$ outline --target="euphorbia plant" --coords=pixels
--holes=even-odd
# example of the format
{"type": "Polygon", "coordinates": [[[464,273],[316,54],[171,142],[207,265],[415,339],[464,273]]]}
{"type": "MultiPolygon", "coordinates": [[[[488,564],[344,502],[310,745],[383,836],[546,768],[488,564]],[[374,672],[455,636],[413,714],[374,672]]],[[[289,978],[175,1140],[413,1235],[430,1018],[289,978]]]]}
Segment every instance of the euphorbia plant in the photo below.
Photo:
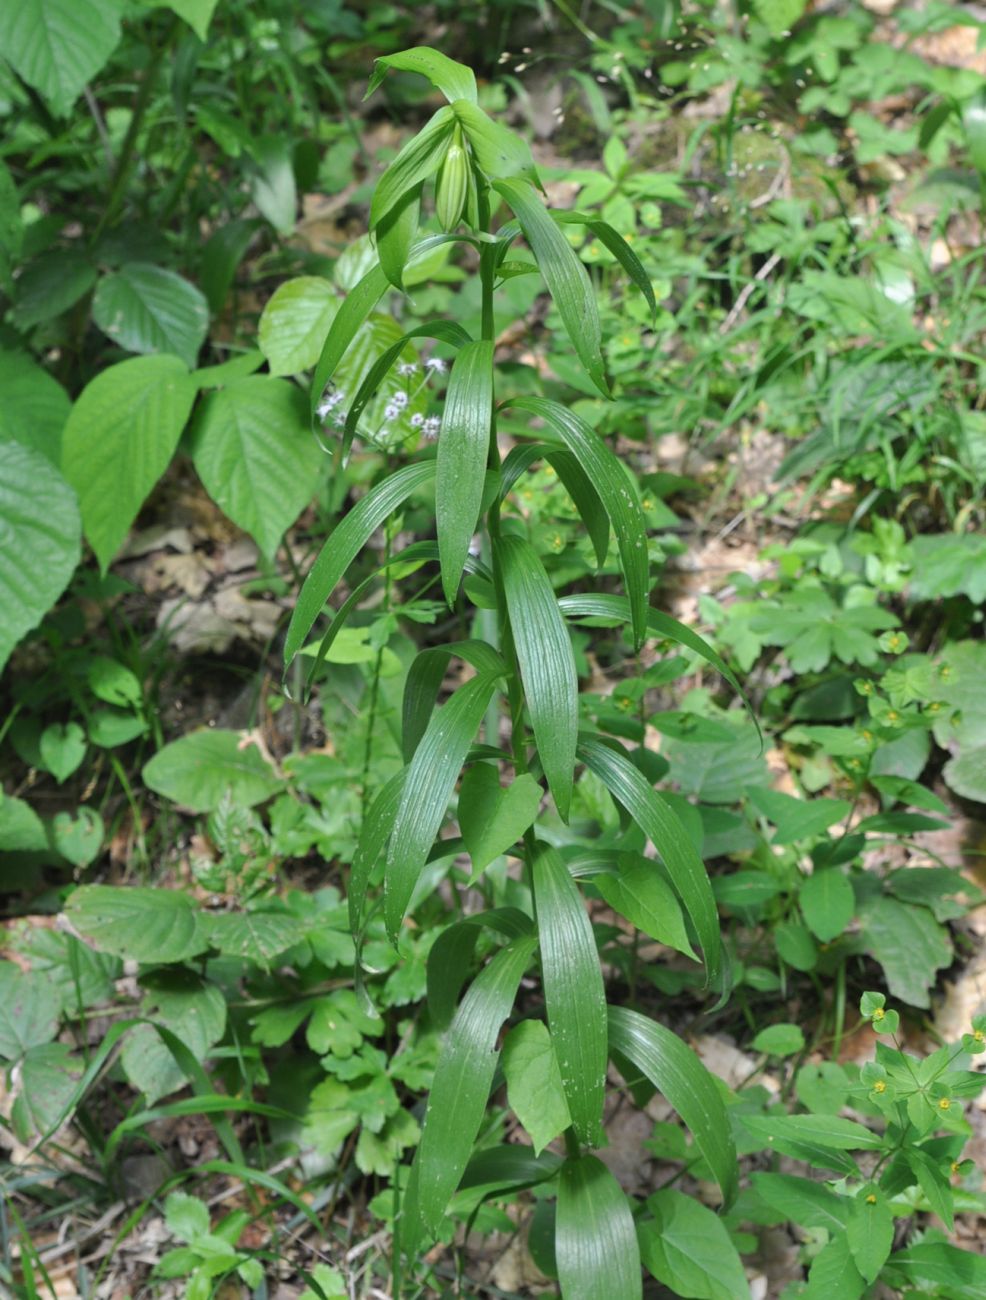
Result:
{"type": "Polygon", "coordinates": [[[586,270],[565,234],[564,223],[582,223],[611,251],[653,308],[651,284],[635,254],[611,227],[582,214],[547,210],[527,144],[480,110],[473,72],[431,49],[417,48],[377,60],[371,91],[391,68],[424,74],[449,101],[399,153],[377,184],[370,213],[378,260],[351,292],[332,323],[312,380],[313,415],[360,326],[391,286],[400,290],[407,265],[450,240],[475,250],[482,293],[481,335],[474,339],[457,323],[440,319],[417,327],[378,358],[351,401],[341,438],[347,452],[361,413],[412,337],[437,339],[455,348],[438,443],[375,485],[334,529],[303,585],[287,636],[285,656],[289,665],[323,615],[330,620],[320,643],[323,654],[365,592],[361,583],[335,613],[326,602],[371,534],[416,491],[434,482],[437,542],[417,542],[393,559],[437,564],[446,601],[464,610],[473,596],[496,617],[475,620],[489,635],[423,649],[408,672],[403,705],[404,768],[380,790],[365,819],[350,885],[349,904],[358,957],[368,917],[378,906],[396,945],[426,862],[469,850],[476,874],[504,853],[520,864],[522,906],[498,906],[458,919],[435,942],[429,964],[429,1010],[445,1038],[399,1217],[400,1243],[409,1262],[436,1236],[457,1189],[503,1191],[556,1180],[556,1259],[563,1295],[621,1300],[642,1295],[640,1259],[632,1206],[593,1150],[604,1144],[603,1112],[609,1058],[637,1086],[659,1088],[689,1127],[727,1202],[735,1191],[735,1156],[720,1090],[690,1048],[669,1030],[635,1010],[607,1004],[598,950],[578,881],[604,875],[606,900],[649,934],[693,956],[698,944],[712,991],[725,986],[717,911],[702,860],[671,808],[645,774],[646,758],[601,735],[579,730],[579,683],[567,621],[590,616],[627,624],[637,650],[650,637],[677,640],[722,669],[718,658],[694,633],[649,605],[647,533],[633,477],[581,416],[556,401],[498,391],[494,350],[493,299],[513,244],[525,239],[585,372],[602,395],[609,396],[595,296],[586,270]],[[614,535],[625,593],[558,596],[522,521],[503,510],[518,479],[539,462],[551,463],[580,514],[601,565],[614,535]],[[576,863],[555,818],[551,843],[539,833],[539,811],[548,799],[567,824],[578,764],[592,771],[629,815],[627,838],[576,863]],[[511,1144],[473,1152],[497,1072],[501,1029],[513,1019],[501,1060],[510,1098],[537,1149],[511,1144]],[[534,968],[540,973],[545,1022],[513,1011],[521,979],[534,968]],[[528,438],[501,459],[496,421],[505,406],[529,421],[528,438]],[[473,671],[439,708],[438,695],[453,657],[473,671]],[[458,783],[460,841],[436,843],[458,783]],[[419,236],[422,208],[432,194],[441,233],[419,236]],[[491,954],[460,999],[484,929],[491,954]],[[543,1148],[564,1132],[564,1157],[543,1148]],[[658,857],[640,853],[645,835],[658,857]]]}

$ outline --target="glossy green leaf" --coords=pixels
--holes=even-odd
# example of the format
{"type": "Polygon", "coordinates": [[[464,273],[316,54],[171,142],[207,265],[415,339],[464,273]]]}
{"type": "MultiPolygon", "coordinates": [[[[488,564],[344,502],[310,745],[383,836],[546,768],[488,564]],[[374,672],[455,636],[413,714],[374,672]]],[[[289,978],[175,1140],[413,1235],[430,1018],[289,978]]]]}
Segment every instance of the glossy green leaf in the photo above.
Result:
{"type": "Polygon", "coordinates": [[[402,796],[388,850],[384,889],[384,914],[388,932],[395,941],[417,881],[442,822],[458,776],[496,686],[497,677],[482,673],[461,686],[431,720],[409,766],[402,796]]]}
{"type": "Polygon", "coordinates": [[[693,1051],[673,1032],[635,1011],[620,1007],[609,1007],[609,1040],[611,1049],[638,1068],[676,1111],[689,1129],[720,1187],[726,1207],[734,1201],[738,1188],[737,1158],[729,1119],[719,1086],[693,1051]]]}
{"type": "Polygon", "coordinates": [[[436,703],[452,657],[461,658],[482,673],[496,675],[506,672],[504,662],[498,651],[484,641],[469,640],[448,643],[423,650],[415,658],[406,677],[402,706],[402,750],[405,761],[410,763],[431,720],[436,703]]]}
{"type": "Polygon", "coordinates": [[[120,5],[117,0],[18,0],[5,11],[2,54],[24,81],[48,100],[55,113],[64,117],[86,85],[102,67],[117,44],[120,34],[120,5]]]}
{"type": "Polygon", "coordinates": [[[485,1113],[489,1093],[498,1060],[497,1044],[500,1028],[511,1011],[521,979],[537,941],[533,936],[516,939],[498,953],[477,977],[461,1003],[445,1038],[429,1096],[419,1147],[416,1155],[418,1211],[427,1229],[435,1233],[468,1162],[485,1113]]]}
{"type": "Polygon", "coordinates": [[[80,559],[80,518],[75,494],[56,467],[40,452],[16,442],[1,442],[0,447],[0,608],[0,670],[6,663],[13,648],[27,632],[35,628],[67,586],[80,559]]]}
{"type": "Polygon", "coordinates": [[[410,138],[389,165],[376,185],[370,206],[370,230],[374,230],[389,215],[393,213],[403,198],[419,184],[437,171],[451,139],[456,119],[451,108],[445,105],[433,115],[420,131],[410,138]]]}
{"type": "Polygon", "coordinates": [[[753,1040],[752,1047],[756,1051],[775,1056],[788,1056],[803,1051],[805,1047],[804,1033],[800,1026],[792,1023],[777,1023],[766,1027],[759,1031],[753,1040]]]}
{"type": "Polygon", "coordinates": [[[377,263],[360,280],[348,294],[332,320],[314,368],[310,393],[310,407],[313,418],[322,399],[324,391],[355,336],[390,285],[386,275],[377,263]]]}
{"type": "Polygon", "coordinates": [[[530,934],[533,929],[531,919],[517,908],[503,907],[470,914],[444,929],[432,945],[427,962],[427,996],[429,1012],[436,1028],[443,1031],[452,1019],[460,991],[467,978],[475,947],[483,928],[487,928],[512,940],[530,934]]]}
{"type": "Polygon", "coordinates": [[[73,407],[63,433],[62,470],[79,497],[83,529],[104,572],[123,541],[142,503],[171,461],[198,390],[184,363],[172,355],[133,358],[105,369],[87,384],[73,407]]]}
{"type": "Polygon", "coordinates": [[[191,430],[190,445],[195,467],[211,497],[231,520],[254,538],[264,556],[271,560],[284,534],[311,499],[326,457],[312,435],[302,390],[287,381],[264,375],[241,379],[205,397],[198,410],[191,430]]]}
{"type": "Polygon", "coordinates": [[[694,1198],[668,1187],[648,1197],[647,1207],[654,1219],[642,1222],[638,1230],[639,1242],[644,1264],[654,1277],[677,1295],[693,1297],[697,1300],[749,1300],[750,1290],[740,1257],[724,1224],[714,1212],[694,1198]]]}
{"type": "Polygon", "coordinates": [[[536,170],[530,148],[524,139],[498,122],[492,119],[475,104],[467,99],[457,99],[451,106],[470,144],[478,166],[489,180],[498,180],[519,177],[534,185],[539,184],[536,170]]]}
{"type": "Polygon", "coordinates": [[[623,805],[657,850],[694,926],[701,944],[709,982],[716,986],[723,974],[718,914],[710,882],[700,855],[674,812],[621,750],[611,748],[595,737],[583,734],[580,738],[578,755],[603,782],[614,798],[623,805]]]}
{"type": "Polygon", "coordinates": [[[267,302],[261,315],[258,328],[258,344],[268,362],[271,375],[278,376],[293,375],[310,368],[317,363],[340,306],[340,296],[330,280],[315,276],[303,276],[291,279],[280,285],[267,302]]]}
{"type": "Polygon", "coordinates": [[[524,410],[543,420],[559,435],[576,458],[595,487],[611,521],[617,541],[628,599],[634,644],[638,647],[643,643],[648,626],[648,552],[646,522],[633,484],[626,469],[596,432],[577,415],[558,403],[537,397],[524,397],[509,402],[511,408],[524,410]]]}
{"type": "Polygon", "coordinates": [[[961,119],[970,156],[975,167],[981,175],[986,175],[986,91],[981,89],[961,105],[961,119]]]}
{"type": "Polygon", "coordinates": [[[824,1228],[831,1234],[845,1229],[851,1209],[845,1200],[814,1180],[787,1174],[754,1172],[750,1177],[759,1198],[786,1219],[807,1228],[824,1228]]]}
{"type": "Polygon", "coordinates": [[[585,213],[565,212],[557,215],[562,224],[571,223],[582,224],[614,256],[644,297],[650,310],[652,321],[657,316],[657,305],[651,281],[643,265],[625,238],[608,223],[585,213]]]}
{"type": "Polygon", "coordinates": [[[359,839],[350,874],[348,904],[350,928],[354,936],[359,936],[362,930],[366,891],[374,868],[381,858],[391,835],[402,797],[407,771],[406,767],[392,776],[377,793],[362,822],[359,839]]]}
{"type": "Polygon", "coordinates": [[[586,1146],[599,1146],[602,1140],[602,1116],[607,1058],[607,1031],[605,994],[594,935],[580,892],[557,850],[540,845],[533,858],[532,871],[547,1016],[576,1136],[586,1146]]]}
{"type": "Polygon", "coordinates": [[[350,564],[377,527],[415,491],[433,476],[435,470],[434,461],[406,466],[392,474],[363,497],[336,528],[323,546],[302,587],[287,632],[284,652],[285,666],[289,665],[302,646],[330,596],[350,564]]]}
{"type": "Polygon", "coordinates": [[[375,238],[377,252],[380,264],[389,282],[397,288],[403,290],[403,274],[409,258],[411,246],[419,227],[423,181],[419,181],[394,201],[393,206],[380,219],[376,227],[375,238]]]}
{"type": "Polygon", "coordinates": [[[476,104],[478,97],[475,76],[471,69],[453,60],[439,51],[427,46],[418,46],[390,55],[377,57],[374,62],[374,69],[364,98],[368,98],[382,82],[390,69],[417,73],[425,77],[450,101],[464,99],[476,104]]]}
{"type": "Polygon", "coordinates": [[[464,344],[456,358],[449,379],[437,452],[436,485],[436,514],[443,589],[448,605],[454,603],[471,541],[478,523],[485,482],[485,471],[490,448],[493,404],[493,343],[488,339],[464,344]]]}
{"type": "Polygon", "coordinates": [[[563,322],[564,327],[587,374],[604,397],[610,396],[601,350],[601,334],[595,292],[585,267],[531,185],[523,180],[494,180],[493,187],[507,203],[518,219],[563,322]]]}
{"type": "Polygon", "coordinates": [[[594,1155],[584,1155],[566,1161],[560,1172],[555,1241],[555,1252],[562,1295],[568,1300],[640,1300],[642,1289],[640,1258],[633,1218],[625,1195],[613,1175],[594,1155]]]}
{"type": "Polygon", "coordinates": [[[93,297],[92,312],[94,321],[111,340],[127,351],[144,354],[169,353],[180,357],[189,367],[193,367],[208,331],[209,307],[205,297],[197,287],[173,271],[148,263],[133,262],[101,278],[93,297]]]}
{"type": "Polygon", "coordinates": [[[593,883],[609,906],[650,937],[698,960],[688,938],[680,905],[672,890],[660,874],[656,863],[638,854],[620,854],[619,874],[601,873],[593,878],[593,883]]]}
{"type": "Polygon", "coordinates": [[[569,632],[559,612],[554,589],[534,548],[526,540],[506,535],[495,544],[494,555],[500,565],[513,638],[533,732],[545,776],[561,817],[567,821],[571,800],[578,727],[578,680],[569,632]]]}
{"type": "Polygon", "coordinates": [[[91,940],[97,949],[133,960],[158,963],[180,962],[203,951],[209,943],[199,910],[188,895],[177,890],[153,888],[86,885],[73,890],[65,906],[65,913],[78,933],[91,940]]]}
{"type": "Polygon", "coordinates": [[[471,857],[474,873],[479,873],[498,857],[513,847],[535,821],[543,795],[542,788],[530,774],[525,773],[515,777],[506,788],[501,787],[497,768],[481,762],[472,765],[463,777],[458,802],[458,818],[463,839],[471,857]]]}
{"type": "Polygon", "coordinates": [[[571,1124],[571,1117],[551,1036],[545,1024],[538,1020],[524,1020],[511,1029],[504,1040],[502,1060],[509,1104],[530,1136],[536,1154],[571,1124]]]}
{"type": "Polygon", "coordinates": [[[279,790],[281,783],[257,746],[235,731],[217,728],[201,728],[165,745],[145,764],[142,774],[144,784],[155,793],[195,812],[207,812],[216,809],[229,791],[238,805],[249,807],[265,801],[279,790]]]}
{"type": "Polygon", "coordinates": [[[608,550],[610,525],[608,516],[595,486],[574,455],[565,448],[546,443],[523,444],[512,449],[501,466],[501,498],[505,498],[522,474],[535,462],[545,460],[553,467],[572,500],[589,535],[599,565],[604,564],[608,550]]]}
{"type": "MultiPolygon", "coordinates": [[[[0,443],[13,441],[40,453],[56,467],[60,466],[62,432],[71,408],[71,403],[65,390],[52,375],[24,353],[0,350],[0,443]]],[[[0,481],[8,482],[8,474],[0,474],[0,481]]]]}

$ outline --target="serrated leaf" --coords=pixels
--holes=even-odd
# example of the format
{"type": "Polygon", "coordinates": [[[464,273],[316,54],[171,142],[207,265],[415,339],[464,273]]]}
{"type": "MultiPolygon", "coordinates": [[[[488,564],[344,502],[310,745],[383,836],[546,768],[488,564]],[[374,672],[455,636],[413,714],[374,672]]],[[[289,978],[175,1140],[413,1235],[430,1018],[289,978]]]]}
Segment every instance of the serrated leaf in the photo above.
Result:
{"type": "Polygon", "coordinates": [[[71,411],[63,435],[62,470],[79,497],[83,528],[104,573],[144,500],[170,462],[196,395],[196,387],[183,362],[173,355],[133,358],[102,371],[86,386],[71,411]]]}
{"type": "Polygon", "coordinates": [[[229,912],[202,917],[210,943],[224,955],[237,957],[266,966],[276,957],[304,938],[305,928],[298,918],[281,912],[256,910],[243,912],[229,912]]]}
{"type": "Polygon", "coordinates": [[[474,981],[461,1004],[446,1035],[436,1068],[415,1163],[417,1174],[417,1207],[422,1221],[433,1234],[438,1228],[448,1203],[466,1167],[484,1115],[498,1057],[496,1043],[502,1023],[510,1013],[520,981],[537,941],[534,937],[517,938],[495,956],[474,981]]]}
{"type": "Polygon", "coordinates": [[[51,988],[43,973],[22,972],[13,962],[0,961],[0,1059],[15,1061],[30,1049],[44,1045],[54,1038],[58,1029],[59,1002],[51,996],[51,988]]]}
{"type": "Polygon", "coordinates": [[[730,1206],[739,1188],[737,1158],[728,1115],[718,1086],[709,1072],[692,1050],[670,1030],[635,1011],[611,1006],[608,1015],[610,1048],[638,1068],[676,1111],[689,1129],[721,1189],[725,1206],[730,1206]]]}
{"type": "Polygon", "coordinates": [[[415,491],[435,474],[434,462],[427,461],[406,466],[392,474],[363,497],[336,528],[324,545],[308,574],[298,597],[286,637],[284,652],[285,666],[289,666],[302,646],[330,596],[349,565],[377,527],[415,491]]]}
{"type": "Polygon", "coordinates": [[[638,1229],[641,1254],[645,1265],[655,1278],[670,1288],[676,1295],[693,1297],[697,1300],[742,1300],[751,1294],[739,1255],[722,1221],[715,1213],[695,1199],[672,1189],[666,1189],[649,1196],[646,1205],[655,1219],[642,1223],[638,1229]]]}
{"type": "Polygon", "coordinates": [[[855,894],[847,877],[837,867],[823,870],[817,870],[803,882],[799,895],[799,904],[807,926],[821,942],[828,943],[843,933],[855,914],[855,894]]]}
{"type": "Polygon", "coordinates": [[[210,1218],[208,1208],[199,1198],[183,1192],[170,1192],[165,1201],[165,1224],[172,1235],[183,1241],[190,1243],[208,1234],[210,1229],[210,1218]]]}
{"type": "Polygon", "coordinates": [[[560,1174],[555,1239],[555,1253],[561,1290],[566,1300],[638,1300],[643,1295],[639,1252],[633,1218],[625,1195],[613,1175],[594,1155],[584,1155],[566,1160],[560,1174]]]}
{"type": "Polygon", "coordinates": [[[167,353],[180,357],[190,368],[194,366],[208,330],[209,308],[205,297],[197,287],[172,271],[149,263],[127,263],[120,270],[102,277],[93,296],[92,311],[94,321],[111,340],[127,351],[143,354],[167,353]]]}
{"type": "Polygon", "coordinates": [[[576,458],[597,490],[612,524],[619,551],[629,606],[634,643],[638,647],[643,643],[648,625],[648,556],[646,522],[633,486],[624,467],[597,433],[577,415],[559,404],[545,399],[524,397],[509,402],[511,408],[524,410],[542,419],[559,435],[576,458]]]}
{"type": "Polygon", "coordinates": [[[621,854],[618,874],[601,873],[593,879],[593,883],[609,906],[650,937],[698,960],[687,935],[681,908],[672,890],[659,873],[656,863],[640,855],[621,854]]]}
{"type": "MultiPolygon", "coordinates": [[[[178,1037],[193,1059],[201,1063],[209,1049],[222,1037],[226,1022],[226,1002],[221,989],[186,970],[179,969],[157,973],[148,980],[141,1008],[143,1014],[178,1037]]],[[[187,1085],[188,1076],[155,1027],[149,1024],[139,1024],[126,1036],[120,1061],[131,1085],[143,1094],[148,1104],[152,1105],[160,1098],[187,1085]]]]}
{"type": "Polygon", "coordinates": [[[484,763],[476,763],[469,768],[462,780],[458,804],[458,818],[464,842],[472,860],[474,874],[478,873],[517,842],[534,822],[538,812],[543,792],[536,780],[526,773],[516,777],[506,788],[501,787],[496,768],[484,763]]]}
{"type": "Polygon", "coordinates": [[[518,219],[573,346],[587,374],[605,398],[610,396],[601,350],[601,334],[595,293],[585,267],[530,184],[522,180],[495,180],[493,187],[507,203],[518,219]]]}
{"type": "Polygon", "coordinates": [[[535,1152],[539,1154],[550,1141],[570,1125],[571,1117],[551,1036],[543,1021],[525,1019],[509,1031],[504,1041],[502,1059],[509,1104],[532,1139],[535,1152]]]}
{"type": "Polygon", "coordinates": [[[395,940],[410,901],[416,883],[442,822],[458,776],[496,686],[496,678],[488,674],[480,674],[461,686],[444,706],[434,714],[409,766],[388,849],[384,885],[384,917],[390,937],[395,940]]]}
{"type": "Polygon", "coordinates": [[[118,0],[18,0],[5,15],[3,56],[24,80],[48,100],[56,114],[64,117],[85,86],[102,67],[117,44],[120,34],[120,17],[118,0]]]}
{"type": "Polygon", "coordinates": [[[217,808],[229,790],[237,806],[251,807],[273,796],[281,786],[278,778],[255,744],[245,742],[240,733],[231,730],[202,728],[164,746],[144,767],[142,777],[149,789],[194,812],[209,812],[217,808]]]}
{"type": "Polygon", "coordinates": [[[381,83],[390,69],[417,73],[425,77],[450,101],[464,99],[476,104],[478,98],[475,77],[471,69],[453,60],[439,51],[427,46],[418,46],[390,55],[377,57],[374,61],[374,69],[364,98],[368,98],[381,83]]]}
{"type": "Polygon", "coordinates": [[[165,963],[182,961],[203,951],[209,943],[197,908],[188,896],[176,890],[140,887],[122,887],[87,885],[74,889],[65,906],[65,912],[76,931],[92,941],[101,951],[143,962],[165,963]]]}
{"type": "Polygon", "coordinates": [[[890,994],[916,1007],[930,1007],[930,990],[936,979],[937,971],[949,965],[953,959],[953,948],[946,929],[936,921],[931,910],[884,896],[878,896],[861,907],[859,914],[865,948],[883,968],[890,994]]]}
{"type": "Polygon", "coordinates": [[[657,850],[697,932],[710,983],[716,984],[722,976],[721,943],[717,908],[709,879],[700,855],[676,815],[622,751],[613,749],[594,737],[583,734],[580,739],[578,751],[580,757],[603,782],[612,795],[623,805],[657,850]]]}
{"type": "Polygon", "coordinates": [[[27,1120],[26,1131],[22,1132],[22,1140],[26,1141],[32,1136],[46,1133],[58,1120],[71,1100],[82,1074],[83,1064],[79,1058],[72,1056],[70,1047],[64,1043],[51,1042],[30,1048],[20,1064],[20,1090],[15,1105],[14,1116],[15,1122],[21,1118],[27,1120]]]}
{"type": "Polygon", "coordinates": [[[804,1300],[832,1300],[837,1296],[841,1300],[858,1300],[866,1289],[866,1284],[855,1265],[846,1236],[840,1234],[827,1243],[814,1259],[809,1270],[808,1286],[802,1293],[804,1300]]]}
{"type": "Polygon", "coordinates": [[[847,1239],[854,1263],[859,1272],[868,1283],[874,1283],[893,1247],[894,1233],[894,1221],[892,1212],[882,1192],[874,1185],[866,1185],[852,1199],[847,1228],[847,1239]]]}
{"type": "Polygon", "coordinates": [[[754,11],[768,29],[772,37],[777,38],[790,35],[790,30],[803,14],[806,6],[806,0],[753,0],[754,11]]]}
{"type": "Polygon", "coordinates": [[[578,681],[570,634],[560,614],[552,585],[534,548],[520,537],[504,536],[495,543],[494,555],[500,567],[520,674],[539,756],[560,816],[567,821],[571,800],[578,729],[578,681]]]}
{"type": "Polygon", "coordinates": [[[313,367],[317,362],[339,308],[340,298],[331,282],[321,277],[304,276],[289,280],[279,286],[263,308],[258,328],[258,344],[268,362],[271,374],[275,376],[293,375],[313,367]]]}
{"type": "Polygon", "coordinates": [[[190,445],[195,467],[211,497],[231,520],[254,538],[264,556],[272,558],[284,534],[310,500],[321,468],[326,458],[311,433],[304,395],[294,384],[267,376],[255,376],[237,381],[203,400],[191,430],[190,445]]]}
{"type": "Polygon", "coordinates": [[[35,628],[66,587],[80,559],[80,520],[75,494],[60,473],[41,452],[13,442],[0,443],[0,603],[4,612],[0,624],[0,670],[6,663],[14,647],[27,632],[35,628]]]}
{"type": "Polygon", "coordinates": [[[542,845],[535,852],[531,866],[541,951],[541,964],[548,1021],[576,1136],[586,1147],[602,1144],[602,1115],[608,1047],[605,992],[592,928],[580,893],[564,861],[555,850],[542,845]]]}
{"type": "Polygon", "coordinates": [[[448,605],[454,603],[471,541],[478,523],[485,481],[485,472],[490,446],[493,406],[493,343],[489,339],[464,343],[453,364],[446,394],[436,464],[436,515],[443,590],[448,605]]]}

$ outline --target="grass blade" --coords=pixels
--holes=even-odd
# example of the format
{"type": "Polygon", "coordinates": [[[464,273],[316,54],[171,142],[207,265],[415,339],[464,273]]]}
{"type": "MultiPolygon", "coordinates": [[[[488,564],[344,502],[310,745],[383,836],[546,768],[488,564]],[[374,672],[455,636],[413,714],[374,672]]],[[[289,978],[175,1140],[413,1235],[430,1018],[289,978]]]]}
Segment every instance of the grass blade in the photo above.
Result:
{"type": "Polygon", "coordinates": [[[571,799],[578,728],[578,680],[570,636],[559,612],[553,588],[537,554],[527,541],[514,537],[502,537],[495,545],[494,554],[500,565],[513,638],[533,731],[545,776],[561,817],[567,821],[571,799]]]}
{"type": "Polygon", "coordinates": [[[533,858],[532,869],[547,1016],[575,1132],[585,1146],[599,1146],[602,1141],[602,1118],[607,1058],[606,1001],[597,948],[581,895],[558,851],[541,845],[533,858]]]}
{"type": "Polygon", "coordinates": [[[449,607],[454,603],[469,547],[479,519],[490,443],[493,411],[493,344],[490,339],[465,344],[454,361],[449,380],[437,453],[436,486],[437,534],[440,554],[443,592],[449,607]]]}

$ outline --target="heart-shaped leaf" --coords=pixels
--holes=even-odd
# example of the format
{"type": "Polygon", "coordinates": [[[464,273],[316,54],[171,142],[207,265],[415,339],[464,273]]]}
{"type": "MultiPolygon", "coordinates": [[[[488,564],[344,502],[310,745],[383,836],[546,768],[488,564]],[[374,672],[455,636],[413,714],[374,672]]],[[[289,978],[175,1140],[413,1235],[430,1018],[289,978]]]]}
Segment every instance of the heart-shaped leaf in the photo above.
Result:
{"type": "Polygon", "coordinates": [[[495,768],[485,763],[477,763],[468,770],[461,785],[458,807],[459,825],[476,874],[480,872],[519,840],[535,820],[542,796],[541,787],[530,774],[522,774],[506,788],[501,787],[495,768]]]}
{"type": "Polygon", "coordinates": [[[102,819],[94,809],[81,807],[74,818],[67,811],[56,814],[52,826],[52,837],[56,850],[75,866],[84,867],[90,864],[98,854],[103,841],[104,827],[102,819]]]}
{"type": "Polygon", "coordinates": [[[67,724],[52,724],[45,729],[40,738],[40,752],[45,766],[60,785],[77,770],[83,760],[86,749],[86,737],[81,726],[73,721],[67,724]]]}

